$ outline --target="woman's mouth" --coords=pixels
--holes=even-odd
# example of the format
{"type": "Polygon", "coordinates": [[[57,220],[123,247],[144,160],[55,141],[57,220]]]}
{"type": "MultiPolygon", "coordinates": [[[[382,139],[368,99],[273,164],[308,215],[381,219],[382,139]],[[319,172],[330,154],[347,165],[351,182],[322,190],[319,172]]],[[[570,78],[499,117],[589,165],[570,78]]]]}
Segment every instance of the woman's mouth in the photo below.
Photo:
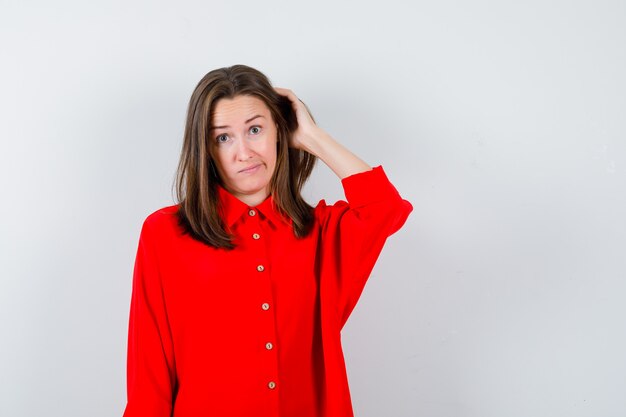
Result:
{"type": "Polygon", "coordinates": [[[244,169],[240,170],[239,173],[246,174],[254,173],[259,170],[262,165],[261,163],[257,164],[256,164],[244,169]]]}

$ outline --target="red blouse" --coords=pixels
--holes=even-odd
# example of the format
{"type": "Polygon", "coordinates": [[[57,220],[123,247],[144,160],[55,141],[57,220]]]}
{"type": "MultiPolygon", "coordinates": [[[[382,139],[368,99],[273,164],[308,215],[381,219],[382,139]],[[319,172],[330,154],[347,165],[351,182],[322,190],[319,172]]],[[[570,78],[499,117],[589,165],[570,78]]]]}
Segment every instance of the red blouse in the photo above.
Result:
{"type": "Polygon", "coordinates": [[[294,236],[290,222],[274,210],[271,197],[256,207],[249,207],[223,189],[219,189],[226,224],[234,236],[235,250],[216,249],[193,239],[178,227],[175,205],[159,210],[147,218],[141,231],[134,273],[129,327],[126,417],[347,417],[353,415],[340,337],[340,332],[354,307],[387,237],[402,227],[412,209],[411,204],[401,198],[380,166],[370,171],[353,175],[342,180],[347,200],[329,206],[322,200],[315,209],[315,222],[312,232],[301,240],[294,236]]]}

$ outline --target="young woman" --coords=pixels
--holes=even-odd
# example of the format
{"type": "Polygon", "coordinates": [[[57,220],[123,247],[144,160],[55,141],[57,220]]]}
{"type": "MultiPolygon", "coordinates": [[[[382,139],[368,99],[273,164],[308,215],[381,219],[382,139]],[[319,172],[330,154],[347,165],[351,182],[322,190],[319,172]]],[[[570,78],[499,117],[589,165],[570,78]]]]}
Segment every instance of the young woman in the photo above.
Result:
{"type": "Polygon", "coordinates": [[[211,71],[197,84],[190,101],[177,182],[179,204],[153,212],[143,224],[135,265],[129,327],[128,358],[128,400],[124,417],[321,417],[352,417],[352,406],[339,334],[355,305],[387,237],[402,227],[413,207],[397,193],[381,167],[371,168],[316,125],[304,104],[290,90],[274,88],[263,74],[248,66],[238,65],[211,71]],[[328,206],[323,199],[314,209],[301,197],[301,190],[318,158],[328,165],[341,180],[347,199],[328,206]]]}

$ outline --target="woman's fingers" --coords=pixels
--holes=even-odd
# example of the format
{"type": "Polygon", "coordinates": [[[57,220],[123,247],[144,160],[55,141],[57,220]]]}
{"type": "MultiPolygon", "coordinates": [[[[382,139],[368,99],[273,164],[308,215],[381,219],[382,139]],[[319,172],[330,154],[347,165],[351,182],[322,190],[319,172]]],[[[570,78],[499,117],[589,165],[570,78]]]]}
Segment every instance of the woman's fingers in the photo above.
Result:
{"type": "Polygon", "coordinates": [[[304,103],[297,97],[293,91],[288,89],[275,87],[275,90],[280,94],[289,98],[293,105],[297,108],[301,106],[304,106],[304,103]]]}
{"type": "Polygon", "coordinates": [[[292,103],[293,108],[298,118],[299,123],[310,121],[311,124],[315,124],[315,123],[307,107],[303,101],[297,97],[295,93],[291,90],[284,88],[275,87],[275,90],[280,94],[289,98],[292,103]],[[304,118],[309,120],[300,120],[304,118]]]}
{"type": "Polygon", "coordinates": [[[288,97],[293,101],[297,100],[297,96],[290,90],[285,88],[275,87],[275,90],[280,94],[288,97]]]}
{"type": "Polygon", "coordinates": [[[308,149],[312,142],[314,142],[319,134],[319,129],[317,126],[304,102],[298,98],[294,92],[285,88],[274,87],[276,91],[290,100],[298,122],[298,127],[292,136],[290,145],[295,148],[306,150],[308,149]]]}

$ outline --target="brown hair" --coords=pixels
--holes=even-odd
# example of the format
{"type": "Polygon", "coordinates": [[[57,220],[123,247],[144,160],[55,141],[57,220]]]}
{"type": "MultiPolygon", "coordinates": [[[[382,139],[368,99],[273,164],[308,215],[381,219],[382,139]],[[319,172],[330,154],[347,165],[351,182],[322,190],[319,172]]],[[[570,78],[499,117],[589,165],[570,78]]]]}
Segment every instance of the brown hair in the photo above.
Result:
{"type": "Polygon", "coordinates": [[[295,237],[307,236],[313,221],[312,207],[301,197],[302,187],[310,175],[316,161],[314,156],[302,150],[289,147],[291,136],[297,127],[297,119],[290,100],[276,92],[267,77],[256,69],[243,65],[235,65],[211,71],[204,76],[193,91],[189,104],[182,150],[176,177],[176,192],[179,203],[178,220],[183,230],[194,238],[213,247],[233,249],[232,235],[226,230],[223,220],[216,186],[222,183],[213,160],[209,135],[212,127],[212,118],[216,102],[223,98],[233,98],[238,95],[249,95],[261,99],[269,109],[277,127],[277,163],[269,187],[276,209],[291,219],[295,237]]]}

